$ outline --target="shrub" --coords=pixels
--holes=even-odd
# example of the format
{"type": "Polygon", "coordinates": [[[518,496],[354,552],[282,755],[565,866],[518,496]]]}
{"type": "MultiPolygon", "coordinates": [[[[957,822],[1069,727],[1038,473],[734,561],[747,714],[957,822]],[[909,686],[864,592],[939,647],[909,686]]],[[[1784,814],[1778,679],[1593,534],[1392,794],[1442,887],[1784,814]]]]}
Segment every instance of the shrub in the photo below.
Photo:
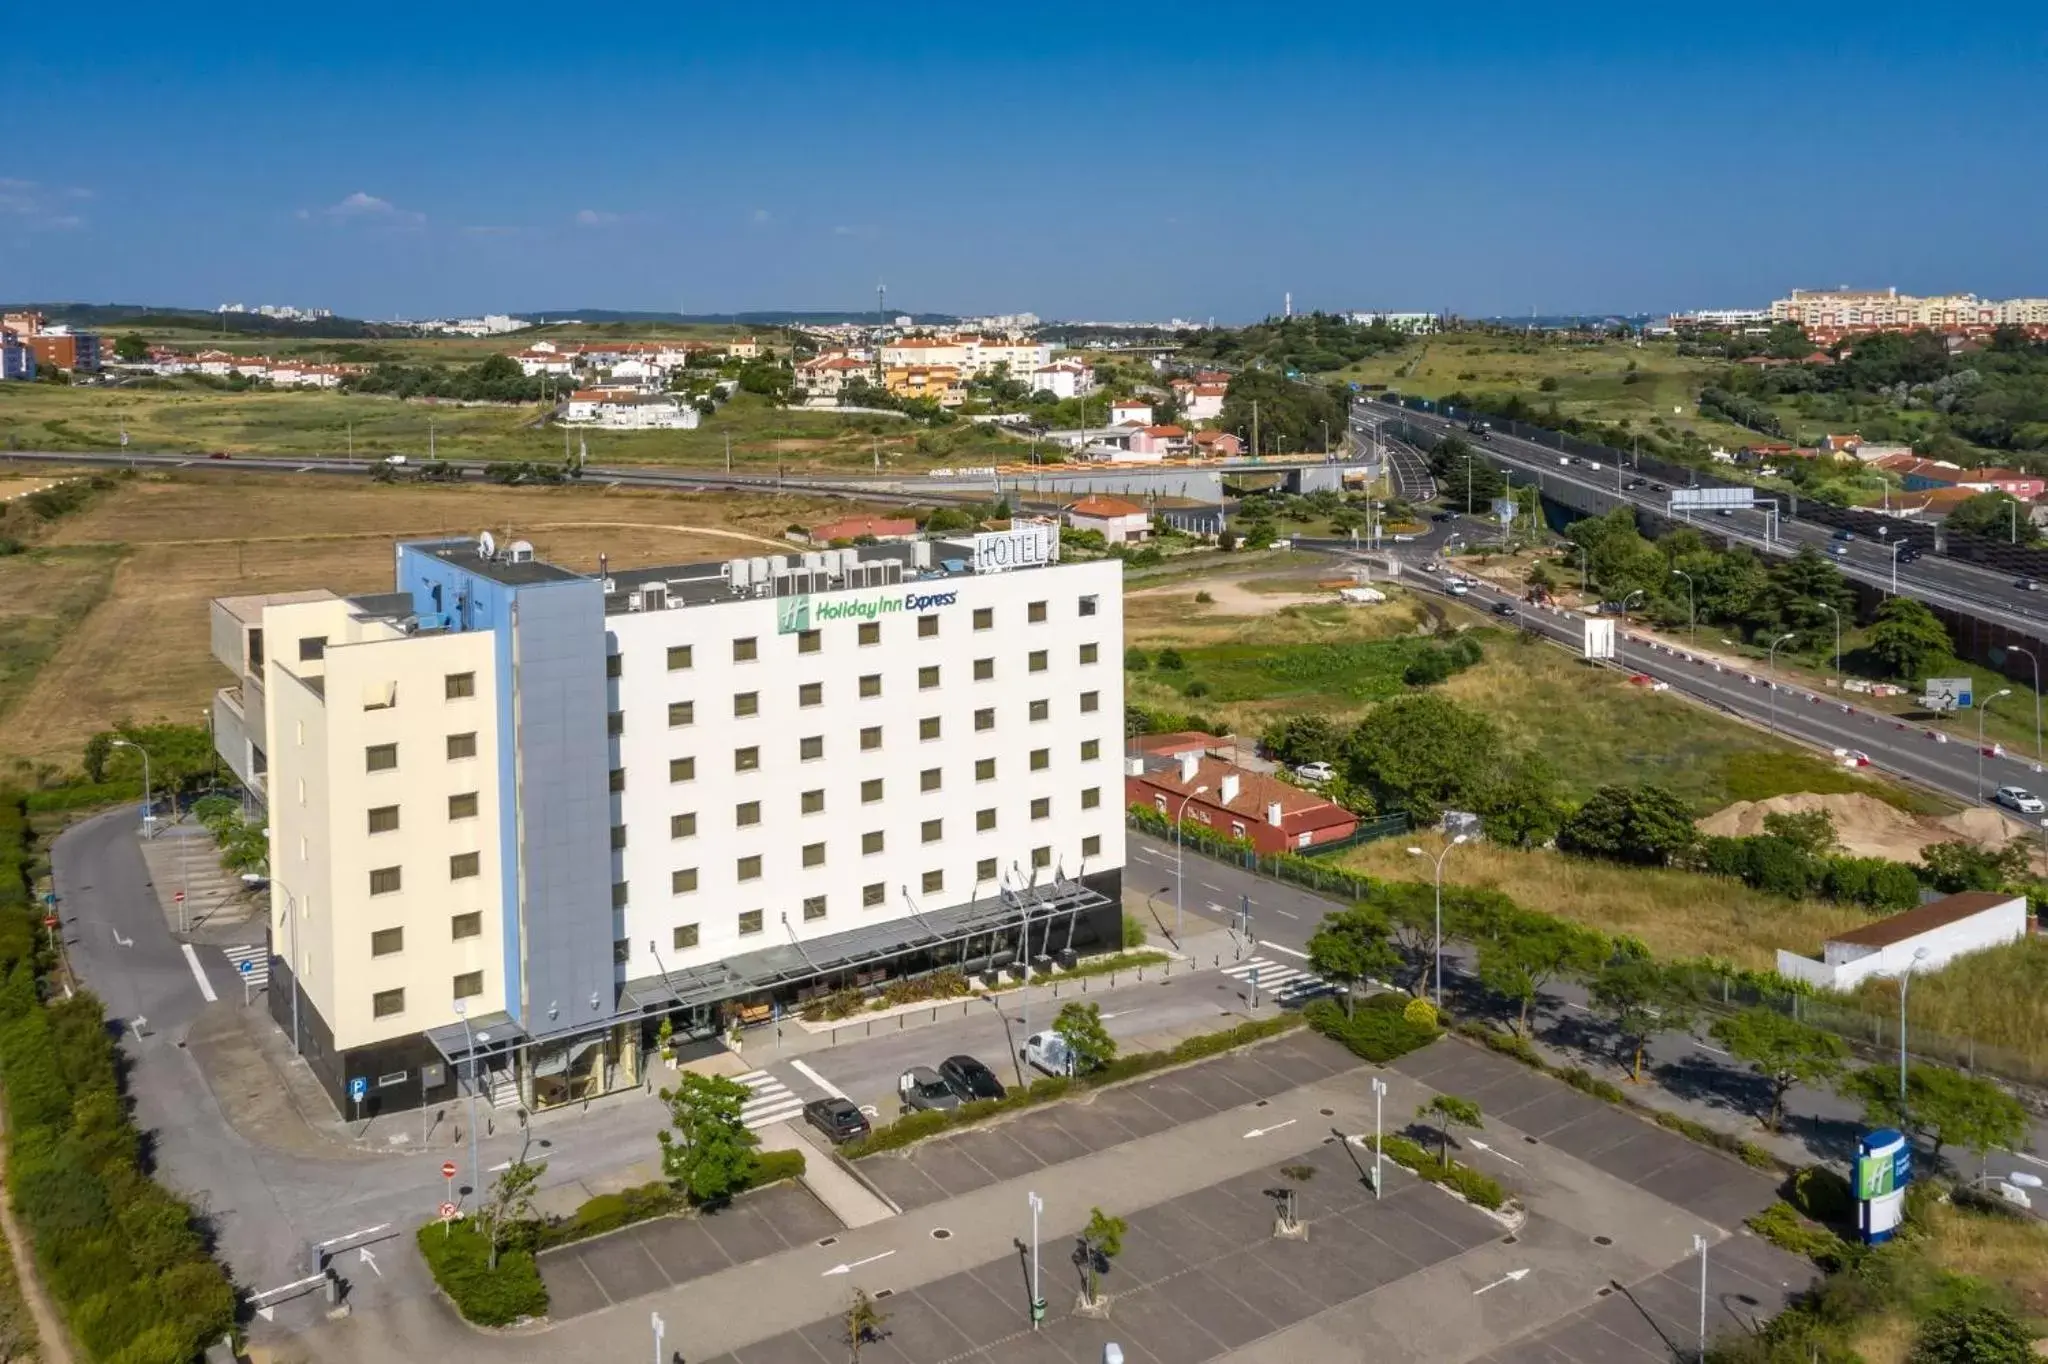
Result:
{"type": "Polygon", "coordinates": [[[1142,921],[1134,915],[1127,912],[1123,914],[1122,927],[1122,946],[1126,949],[1142,947],[1147,939],[1147,931],[1142,921]]]}
{"type": "Polygon", "coordinates": [[[1406,1004],[1413,1002],[1398,994],[1382,993],[1360,1002],[1349,1017],[1341,1005],[1325,997],[1311,1002],[1302,1012],[1311,1027],[1339,1042],[1364,1059],[1381,1065],[1431,1042],[1441,1033],[1436,1027],[1419,1025],[1406,1015],[1406,1004]]]}
{"type": "Polygon", "coordinates": [[[1836,1171],[1822,1165],[1812,1165],[1797,1171],[1788,1182],[1786,1196],[1788,1202],[1807,1218],[1827,1226],[1852,1226],[1856,1215],[1856,1199],[1849,1181],[1836,1171]]]}
{"type": "Polygon", "coordinates": [[[466,1219],[451,1223],[429,1222],[418,1229],[416,1242],[437,1284],[466,1320],[481,1326],[505,1326],[524,1318],[544,1316],[548,1307],[548,1295],[530,1250],[514,1247],[501,1251],[495,1272],[489,1268],[489,1243],[466,1219]]]}
{"type": "Polygon", "coordinates": [[[747,1188],[762,1188],[776,1183],[802,1178],[806,1169],[805,1155],[800,1151],[779,1149],[758,1152],[753,1174],[747,1188]]]}
{"type": "Polygon", "coordinates": [[[1477,1170],[1465,1166],[1447,1165],[1419,1144],[1405,1137],[1389,1134],[1381,1138],[1381,1149],[1386,1158],[1408,1169],[1426,1182],[1448,1186],[1476,1205],[1491,1210],[1497,1210],[1507,1203],[1507,1191],[1496,1181],[1477,1170]]]}
{"type": "Polygon", "coordinates": [[[1753,1168],[1769,1171],[1780,1168],[1781,1162],[1768,1151],[1750,1142],[1680,1115],[1663,1110],[1654,1110],[1653,1117],[1658,1124],[1702,1145],[1709,1146],[1735,1156],[1753,1168]]]}
{"type": "Polygon", "coordinates": [[[1810,1260],[1830,1272],[1841,1269],[1856,1253],[1847,1241],[1833,1232],[1806,1222],[1790,1204],[1779,1201],[1745,1220],[1749,1228],[1782,1249],[1810,1260]]]}

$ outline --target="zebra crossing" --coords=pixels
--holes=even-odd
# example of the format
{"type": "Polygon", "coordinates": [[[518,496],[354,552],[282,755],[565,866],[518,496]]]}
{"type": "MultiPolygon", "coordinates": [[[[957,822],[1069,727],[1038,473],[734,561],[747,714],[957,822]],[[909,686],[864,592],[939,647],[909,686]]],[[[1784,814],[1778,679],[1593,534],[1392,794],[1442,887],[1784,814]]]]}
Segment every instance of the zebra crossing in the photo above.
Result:
{"type": "Polygon", "coordinates": [[[764,1070],[755,1070],[734,1077],[738,1083],[748,1088],[752,1096],[742,1104],[742,1124],[752,1130],[759,1130],[775,1123],[791,1120],[800,1116],[805,1102],[775,1076],[764,1070]]]}
{"type": "Polygon", "coordinates": [[[1302,1002],[1320,995],[1336,992],[1336,987],[1311,972],[1263,957],[1255,956],[1221,968],[1223,974],[1249,989],[1255,974],[1257,987],[1262,996],[1271,1001],[1282,1005],[1302,1002]]]}
{"type": "Polygon", "coordinates": [[[252,991],[267,988],[270,967],[267,947],[263,944],[225,945],[222,950],[239,983],[245,982],[252,991]],[[242,968],[244,962],[251,963],[248,972],[244,974],[242,968]]]}

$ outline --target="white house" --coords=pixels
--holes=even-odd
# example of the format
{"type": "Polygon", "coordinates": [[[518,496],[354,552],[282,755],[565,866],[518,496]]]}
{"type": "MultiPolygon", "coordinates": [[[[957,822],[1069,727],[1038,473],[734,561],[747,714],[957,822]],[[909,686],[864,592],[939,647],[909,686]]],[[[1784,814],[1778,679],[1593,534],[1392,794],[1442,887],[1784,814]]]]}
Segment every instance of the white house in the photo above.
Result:
{"type": "Polygon", "coordinates": [[[1908,971],[1936,971],[1961,955],[2021,940],[2028,932],[2027,897],[1985,892],[1954,894],[1851,930],[1826,941],[1819,960],[1780,949],[1776,970],[1782,976],[1832,990],[1848,990],[1873,977],[1897,977],[1908,971]]]}
{"type": "Polygon", "coordinates": [[[566,376],[574,372],[575,366],[574,356],[557,352],[551,343],[541,342],[531,349],[514,354],[512,358],[519,364],[523,374],[528,378],[542,375],[566,376]]]}
{"type": "Polygon", "coordinates": [[[575,390],[564,406],[562,420],[565,424],[597,426],[612,429],[696,429],[701,416],[695,407],[665,395],[632,393],[615,390],[575,390]]]}
{"type": "Polygon", "coordinates": [[[1072,361],[1064,361],[1039,367],[1030,373],[1028,381],[1033,391],[1049,391],[1058,399],[1068,399],[1083,396],[1092,391],[1095,385],[1092,371],[1087,367],[1072,361]]]}
{"type": "Polygon", "coordinates": [[[1095,531],[1101,533],[1109,544],[1135,543],[1148,539],[1151,534],[1151,521],[1143,507],[1120,499],[1092,494],[1081,499],[1066,509],[1067,525],[1078,531],[1095,531]]]}
{"type": "Polygon", "coordinates": [[[1184,395],[1183,419],[1196,423],[1216,420],[1221,416],[1228,386],[1224,384],[1195,384],[1184,395]]]}
{"type": "Polygon", "coordinates": [[[1109,421],[1112,426],[1130,425],[1144,427],[1153,425],[1153,408],[1149,402],[1133,399],[1112,401],[1109,408],[1109,421]]]}

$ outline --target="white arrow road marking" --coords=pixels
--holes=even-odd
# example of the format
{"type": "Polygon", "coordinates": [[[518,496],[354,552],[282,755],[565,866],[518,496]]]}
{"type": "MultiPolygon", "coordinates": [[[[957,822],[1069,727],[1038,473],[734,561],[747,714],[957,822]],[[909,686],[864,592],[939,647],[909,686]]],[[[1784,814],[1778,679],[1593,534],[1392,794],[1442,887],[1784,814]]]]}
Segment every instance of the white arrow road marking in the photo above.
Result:
{"type": "Polygon", "coordinates": [[[848,1263],[842,1263],[822,1272],[821,1277],[847,1274],[860,1267],[892,1256],[897,1252],[890,1250],[863,1259],[848,1263]]]}
{"type": "Polygon", "coordinates": [[[1692,1039],[1692,1045],[1702,1050],[1722,1056],[1732,1055],[1728,1051],[1712,1046],[1696,1039],[1692,1039]]]}
{"type": "Polygon", "coordinates": [[[792,1068],[816,1085],[830,1096],[844,1101],[849,1098],[842,1090],[805,1062],[799,1059],[789,1062],[792,1068]]]}
{"type": "Polygon", "coordinates": [[[1247,1139],[1261,1137],[1275,1131],[1280,1130],[1295,1123],[1297,1119],[1288,1119],[1267,1128],[1255,1128],[1242,1135],[1247,1139]]]}
{"type": "Polygon", "coordinates": [[[1522,1163],[1509,1156],[1504,1152],[1497,1150],[1488,1144],[1474,1139],[1469,1144],[1478,1150],[1487,1152],[1512,1165],[1521,1167],[1522,1163]]]}
{"type": "Polygon", "coordinates": [[[487,1168],[487,1173],[496,1173],[504,1171],[510,1168],[513,1162],[508,1160],[487,1168]]]}
{"type": "Polygon", "coordinates": [[[266,1306],[257,1308],[256,1312],[259,1317],[267,1322],[274,1321],[275,1313],[275,1309],[271,1307],[266,1306]]]}
{"type": "Polygon", "coordinates": [[[1258,946],[1306,961],[1310,959],[1308,953],[1293,948],[1259,939],[1258,946]]]}
{"type": "Polygon", "coordinates": [[[133,946],[133,939],[123,937],[119,930],[110,926],[116,944],[125,948],[133,946]]]}
{"type": "Polygon", "coordinates": [[[1527,1268],[1520,1268],[1509,1272],[1500,1279],[1474,1290],[1473,1296],[1476,1296],[1508,1283],[1518,1282],[1530,1272],[1527,1268]]]}
{"type": "Polygon", "coordinates": [[[366,1264],[376,1273],[377,1277],[382,1278],[381,1269],[377,1267],[376,1260],[368,1247],[363,1247],[358,1249],[361,1261],[366,1264]]]}

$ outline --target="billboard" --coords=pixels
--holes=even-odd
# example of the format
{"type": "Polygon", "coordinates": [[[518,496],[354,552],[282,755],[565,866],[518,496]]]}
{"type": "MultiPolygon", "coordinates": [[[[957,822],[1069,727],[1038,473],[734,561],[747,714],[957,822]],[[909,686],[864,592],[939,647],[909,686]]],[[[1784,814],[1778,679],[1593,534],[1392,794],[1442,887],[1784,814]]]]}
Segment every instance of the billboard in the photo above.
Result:
{"type": "Polygon", "coordinates": [[[1517,503],[1511,498],[1503,497],[1491,501],[1491,511],[1494,518],[1503,526],[1510,525],[1516,516],[1518,509],[1517,503]]]}
{"type": "Polygon", "coordinates": [[[1865,1242],[1873,1244],[1888,1240],[1902,1221],[1905,1189],[1912,1179],[1912,1148],[1901,1132],[1891,1129],[1878,1129],[1860,1140],[1854,1170],[1854,1180],[1858,1205],[1858,1226],[1865,1242]]]}
{"type": "Polygon", "coordinates": [[[1703,487],[1670,490],[1670,509],[1674,511],[1699,510],[1749,510],[1757,500],[1754,487],[1703,487]]]}
{"type": "Polygon", "coordinates": [[[1586,660],[1611,660],[1615,655],[1615,621],[1611,619],[1587,617],[1583,622],[1582,655],[1586,660]]]}
{"type": "Polygon", "coordinates": [[[1927,709],[1940,712],[1969,709],[1973,706],[1973,677],[1950,677],[1946,678],[1929,678],[1925,680],[1922,704],[1927,709]]]}

